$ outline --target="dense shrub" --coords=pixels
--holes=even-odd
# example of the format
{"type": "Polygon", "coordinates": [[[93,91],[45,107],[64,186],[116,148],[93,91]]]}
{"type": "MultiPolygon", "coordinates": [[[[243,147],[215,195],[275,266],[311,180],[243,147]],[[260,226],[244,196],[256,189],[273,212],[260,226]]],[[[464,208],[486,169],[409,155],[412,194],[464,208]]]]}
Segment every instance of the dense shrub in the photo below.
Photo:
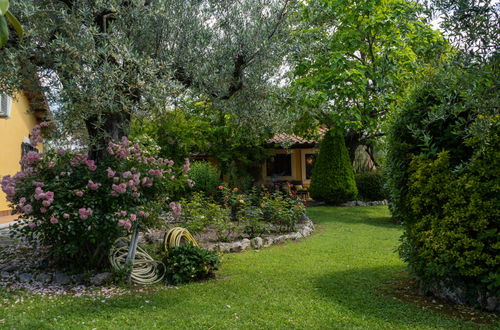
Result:
{"type": "Polygon", "coordinates": [[[379,172],[366,172],[355,174],[356,186],[359,194],[358,198],[367,201],[380,201],[386,199],[386,194],[384,186],[384,179],[383,175],[379,172]]]}
{"type": "MultiPolygon", "coordinates": [[[[144,155],[138,143],[133,145],[124,137],[120,144],[110,143],[108,150],[110,156],[97,163],[89,159],[86,154],[62,150],[41,154],[31,151],[22,160],[24,170],[12,177],[4,176],[1,187],[21,220],[17,222],[14,229],[17,234],[26,238],[33,244],[41,244],[48,247],[53,258],[68,267],[89,269],[107,267],[108,251],[115,239],[125,234],[136,222],[145,227],[155,223],[155,217],[173,185],[185,185],[188,180],[185,173],[190,168],[187,162],[181,175],[174,174],[171,161],[144,155]]],[[[40,128],[36,127],[31,137],[38,143],[37,133],[40,128]]]]}
{"type": "Polygon", "coordinates": [[[303,201],[291,198],[289,195],[279,192],[274,193],[264,197],[260,206],[263,211],[264,219],[275,226],[276,230],[282,232],[288,232],[295,231],[297,224],[305,214],[305,207],[303,201]]]}
{"type": "MultiPolygon", "coordinates": [[[[499,198],[500,178],[483,173],[489,164],[480,165],[479,172],[473,171],[465,173],[456,172],[451,168],[449,152],[439,153],[436,160],[416,158],[411,162],[409,184],[410,216],[407,220],[406,231],[400,251],[404,259],[409,262],[411,269],[419,276],[425,288],[430,289],[443,284],[448,287],[462,287],[471,303],[475,303],[474,295],[480,287],[496,293],[500,288],[500,273],[493,271],[500,263],[499,257],[500,244],[498,238],[498,219],[500,219],[499,198]]],[[[496,151],[497,166],[500,166],[500,152],[496,151]]]]}
{"type": "Polygon", "coordinates": [[[500,241],[499,228],[500,183],[498,173],[500,166],[500,117],[496,106],[499,97],[498,66],[485,64],[470,71],[454,64],[430,73],[426,78],[412,93],[401,112],[397,114],[388,136],[388,161],[386,165],[387,180],[389,188],[390,208],[394,218],[403,224],[405,231],[399,253],[409,264],[410,269],[421,281],[423,288],[439,293],[444,288],[458,288],[468,302],[483,304],[487,294],[500,295],[499,258],[500,241]]]}
{"type": "Polygon", "coordinates": [[[356,199],[358,194],[352,166],[342,133],[338,130],[331,128],[322,141],[320,147],[320,151],[313,170],[311,184],[309,190],[312,198],[318,201],[322,201],[333,204],[339,204],[347,201],[356,199]]]}
{"type": "Polygon", "coordinates": [[[270,232],[271,228],[269,223],[264,222],[264,213],[261,207],[251,205],[244,208],[239,211],[238,216],[239,221],[243,223],[243,232],[251,238],[262,236],[264,234],[270,232]]]}
{"type": "Polygon", "coordinates": [[[210,198],[199,192],[189,198],[181,200],[182,209],[180,219],[184,222],[183,226],[188,229],[191,233],[196,234],[201,232],[210,226],[211,227],[216,230],[218,240],[227,241],[230,235],[234,229],[234,225],[231,221],[230,214],[230,210],[216,203],[210,198]]]}
{"type": "Polygon", "coordinates": [[[194,185],[192,188],[193,191],[202,191],[206,193],[213,193],[216,189],[220,182],[220,173],[218,169],[212,164],[208,162],[196,161],[191,164],[190,176],[194,183],[194,185]]]}
{"type": "Polygon", "coordinates": [[[219,256],[214,252],[188,244],[185,244],[178,247],[174,247],[168,252],[163,261],[166,267],[165,276],[168,282],[169,283],[175,285],[212,278],[220,263],[219,256]]]}

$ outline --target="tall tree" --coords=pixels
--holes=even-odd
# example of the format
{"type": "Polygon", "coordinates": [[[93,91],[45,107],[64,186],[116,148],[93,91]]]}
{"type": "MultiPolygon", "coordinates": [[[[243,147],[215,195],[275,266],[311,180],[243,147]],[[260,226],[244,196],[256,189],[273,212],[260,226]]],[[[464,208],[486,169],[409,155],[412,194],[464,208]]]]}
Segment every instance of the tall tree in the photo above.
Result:
{"type": "Polygon", "coordinates": [[[301,12],[302,22],[298,34],[304,47],[295,54],[293,61],[294,78],[292,84],[293,89],[301,101],[299,108],[303,118],[308,125],[312,122],[330,125],[343,126],[347,129],[346,141],[352,160],[356,149],[360,144],[371,145],[372,139],[383,134],[381,124],[394,106],[402,99],[409,83],[414,79],[414,75],[421,67],[431,63],[438,58],[446,50],[446,44],[439,32],[433,30],[422,16],[422,10],[414,1],[398,0],[363,0],[359,1],[337,0],[310,0],[305,3],[301,12]]]}
{"type": "Polygon", "coordinates": [[[0,57],[11,65],[0,67],[0,89],[12,92],[15,88],[21,88],[26,80],[38,76],[49,93],[52,102],[57,104],[56,116],[64,125],[66,131],[74,132],[85,128],[83,132],[92,147],[91,156],[98,159],[105,156],[106,141],[117,138],[127,133],[132,115],[166,107],[180,101],[187,95],[208,97],[221,109],[251,117],[267,110],[269,95],[273,92],[268,83],[277,73],[285,53],[286,19],[293,2],[289,0],[253,1],[207,0],[93,0],[28,0],[17,4],[13,9],[26,24],[26,38],[0,50],[0,57]]]}

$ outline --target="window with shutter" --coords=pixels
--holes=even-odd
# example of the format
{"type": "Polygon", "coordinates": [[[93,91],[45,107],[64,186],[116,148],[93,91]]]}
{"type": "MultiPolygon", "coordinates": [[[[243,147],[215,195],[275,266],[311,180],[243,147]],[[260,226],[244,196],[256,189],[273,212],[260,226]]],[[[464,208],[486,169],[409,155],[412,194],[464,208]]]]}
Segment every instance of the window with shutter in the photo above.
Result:
{"type": "Polygon", "coordinates": [[[0,117],[9,117],[11,112],[12,100],[10,96],[4,94],[0,94],[0,117]]]}

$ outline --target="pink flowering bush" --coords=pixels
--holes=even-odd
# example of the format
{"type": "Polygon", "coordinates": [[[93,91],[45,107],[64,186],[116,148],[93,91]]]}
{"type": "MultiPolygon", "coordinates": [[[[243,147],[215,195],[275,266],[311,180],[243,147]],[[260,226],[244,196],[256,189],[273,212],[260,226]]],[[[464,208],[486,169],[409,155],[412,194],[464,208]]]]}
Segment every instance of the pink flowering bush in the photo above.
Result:
{"type": "MultiPolygon", "coordinates": [[[[188,183],[189,160],[175,168],[173,161],[143,154],[139,144],[132,144],[125,136],[119,143],[109,142],[108,151],[109,156],[99,162],[89,159],[85,153],[71,152],[63,150],[41,154],[30,152],[22,160],[24,170],[13,176],[5,176],[2,180],[2,189],[21,220],[15,227],[16,234],[25,237],[32,243],[49,247],[53,259],[75,268],[89,269],[106,267],[109,249],[116,238],[124,235],[136,224],[144,228],[154,225],[161,207],[169,204],[168,198],[171,192],[184,188],[188,183]]],[[[33,143],[41,141],[36,136],[33,143]]]]}

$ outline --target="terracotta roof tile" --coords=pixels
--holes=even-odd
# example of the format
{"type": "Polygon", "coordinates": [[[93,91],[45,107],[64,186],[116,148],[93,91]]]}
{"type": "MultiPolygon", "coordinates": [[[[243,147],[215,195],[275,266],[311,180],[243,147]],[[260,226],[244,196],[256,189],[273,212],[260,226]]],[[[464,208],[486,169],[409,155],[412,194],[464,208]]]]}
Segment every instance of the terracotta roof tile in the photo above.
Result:
{"type": "Polygon", "coordinates": [[[317,139],[309,139],[305,138],[295,135],[283,133],[278,133],[272,138],[266,141],[269,144],[278,144],[288,146],[299,144],[318,144],[319,142],[329,129],[327,128],[320,128],[316,134],[320,137],[317,139]]]}

